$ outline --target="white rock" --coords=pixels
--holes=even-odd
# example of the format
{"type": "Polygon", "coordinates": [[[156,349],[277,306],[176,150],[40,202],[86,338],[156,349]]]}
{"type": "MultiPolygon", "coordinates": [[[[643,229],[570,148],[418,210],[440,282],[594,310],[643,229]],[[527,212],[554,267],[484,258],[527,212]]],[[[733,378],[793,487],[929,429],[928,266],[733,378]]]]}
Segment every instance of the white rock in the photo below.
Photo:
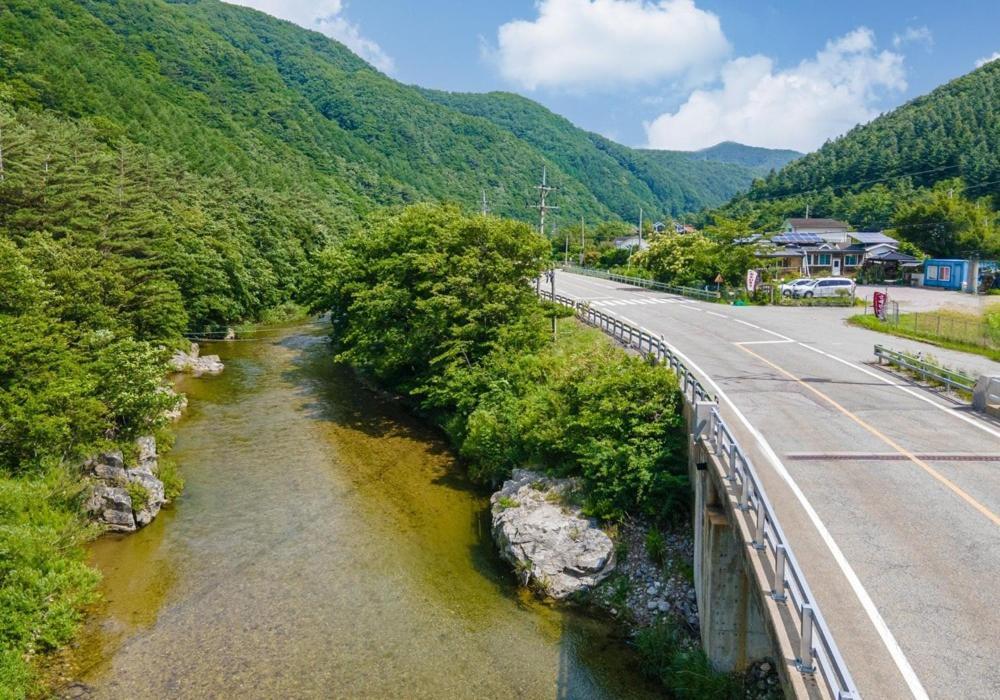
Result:
{"type": "Polygon", "coordinates": [[[514,566],[524,584],[532,584],[554,599],[561,600],[576,592],[592,588],[609,575],[615,568],[614,546],[609,536],[598,528],[594,520],[583,516],[578,507],[559,502],[559,498],[576,485],[569,479],[551,479],[527,470],[515,470],[512,479],[504,483],[503,487],[491,497],[493,535],[503,557],[514,566]]]}
{"type": "Polygon", "coordinates": [[[169,364],[174,371],[191,373],[195,376],[220,374],[225,368],[218,355],[200,356],[200,349],[198,343],[191,343],[190,351],[186,352],[178,349],[172,356],[169,364]]]}

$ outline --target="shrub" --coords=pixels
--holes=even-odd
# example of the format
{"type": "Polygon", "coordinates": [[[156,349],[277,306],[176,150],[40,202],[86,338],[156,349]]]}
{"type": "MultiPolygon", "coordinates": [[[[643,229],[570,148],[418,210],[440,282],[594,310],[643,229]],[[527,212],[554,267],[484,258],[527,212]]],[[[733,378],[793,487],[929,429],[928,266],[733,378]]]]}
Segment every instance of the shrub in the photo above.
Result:
{"type": "Polygon", "coordinates": [[[664,561],[665,551],[665,544],[664,539],[660,531],[655,528],[650,528],[647,532],[645,538],[645,545],[646,551],[651,560],[658,565],[662,565],[664,561]]]}
{"type": "Polygon", "coordinates": [[[742,697],[743,692],[741,679],[737,675],[720,673],[714,670],[704,652],[674,622],[663,620],[640,630],[635,637],[636,648],[643,661],[642,667],[645,673],[671,689],[672,695],[680,700],[736,700],[742,697]]]}

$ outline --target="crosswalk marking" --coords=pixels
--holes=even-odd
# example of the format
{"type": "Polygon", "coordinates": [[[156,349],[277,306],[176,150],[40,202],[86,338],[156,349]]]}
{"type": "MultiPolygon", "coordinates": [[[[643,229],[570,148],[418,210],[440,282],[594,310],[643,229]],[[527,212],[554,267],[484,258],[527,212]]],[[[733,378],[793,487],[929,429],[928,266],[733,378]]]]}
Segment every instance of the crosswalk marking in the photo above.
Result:
{"type": "Polygon", "coordinates": [[[590,302],[593,306],[609,306],[607,307],[621,306],[655,304],[691,304],[693,300],[685,299],[663,298],[651,298],[639,299],[635,298],[623,299],[612,299],[597,299],[590,302]]]}

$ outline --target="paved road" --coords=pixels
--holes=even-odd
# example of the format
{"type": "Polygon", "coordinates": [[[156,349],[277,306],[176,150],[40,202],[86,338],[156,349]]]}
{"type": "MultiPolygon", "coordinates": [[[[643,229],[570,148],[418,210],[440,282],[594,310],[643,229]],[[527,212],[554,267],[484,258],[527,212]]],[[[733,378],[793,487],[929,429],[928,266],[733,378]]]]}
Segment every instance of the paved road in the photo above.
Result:
{"type": "MultiPolygon", "coordinates": [[[[723,413],[754,462],[858,686],[865,698],[1000,699],[1000,425],[990,424],[928,392],[867,365],[875,342],[885,342],[885,336],[844,325],[841,310],[726,306],[698,302],[602,280],[558,272],[556,292],[580,299],[662,336],[711,381],[705,385],[718,392],[723,413]]],[[[962,355],[980,371],[1000,372],[1000,364],[962,355]]],[[[891,345],[925,350],[929,346],[892,339],[891,345]]],[[[931,347],[935,354],[957,361],[958,357],[931,347]]]]}

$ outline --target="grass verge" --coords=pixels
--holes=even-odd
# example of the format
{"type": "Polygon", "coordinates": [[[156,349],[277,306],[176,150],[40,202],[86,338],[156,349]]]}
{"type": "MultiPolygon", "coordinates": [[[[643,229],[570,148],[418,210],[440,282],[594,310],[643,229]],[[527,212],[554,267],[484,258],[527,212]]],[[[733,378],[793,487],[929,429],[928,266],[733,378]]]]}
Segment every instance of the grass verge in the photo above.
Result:
{"type": "Polygon", "coordinates": [[[926,342],[933,345],[946,348],[980,355],[995,361],[1000,361],[1000,348],[992,348],[937,334],[921,328],[905,324],[905,316],[901,316],[901,323],[897,325],[888,323],[870,315],[856,315],[849,318],[848,322],[853,325],[886,334],[926,342]]]}

